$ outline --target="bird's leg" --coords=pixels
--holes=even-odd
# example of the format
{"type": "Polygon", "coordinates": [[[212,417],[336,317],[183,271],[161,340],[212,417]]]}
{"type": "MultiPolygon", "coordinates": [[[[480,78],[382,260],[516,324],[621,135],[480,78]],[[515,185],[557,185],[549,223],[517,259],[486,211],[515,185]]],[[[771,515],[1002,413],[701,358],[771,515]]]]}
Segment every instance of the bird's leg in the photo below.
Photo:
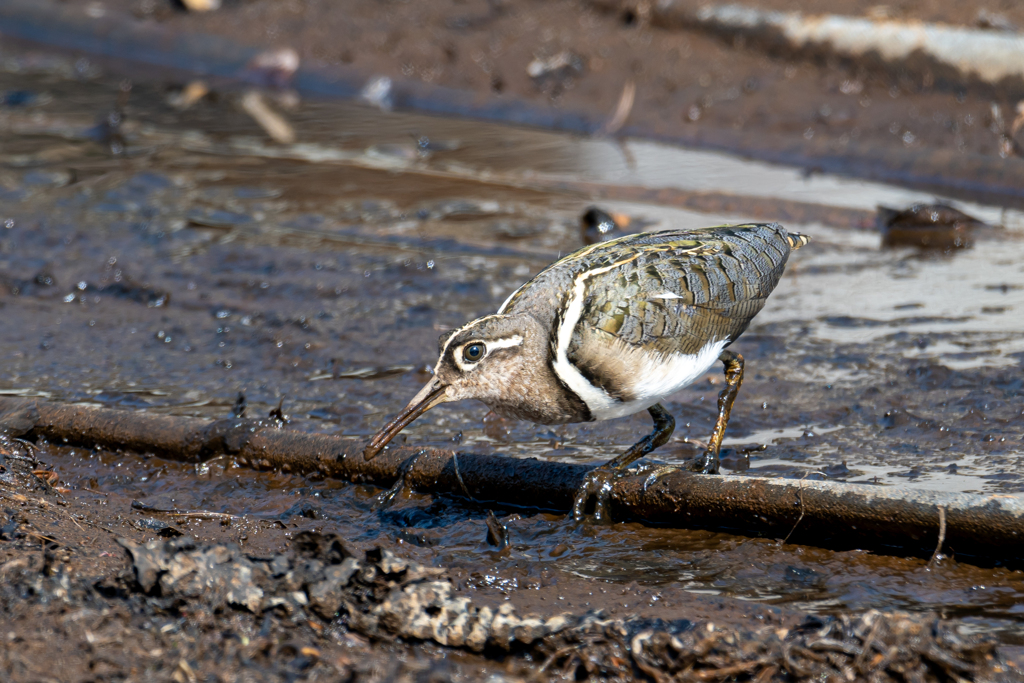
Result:
{"type": "Polygon", "coordinates": [[[706,450],[691,463],[689,469],[706,474],[717,474],[719,470],[719,454],[727,425],[734,402],[742,381],[744,364],[742,355],[725,349],[718,358],[723,362],[726,385],[719,396],[718,405],[718,414],[713,433],[706,450]]]}
{"type": "Polygon", "coordinates": [[[675,428],[674,418],[659,403],[647,408],[654,421],[654,428],[652,432],[631,447],[621,455],[601,467],[622,471],[639,458],[644,457],[658,447],[667,443],[675,428]]]}
{"type": "Polygon", "coordinates": [[[602,522],[608,518],[606,506],[614,481],[623,476],[631,463],[645,456],[668,441],[674,430],[675,424],[674,418],[658,403],[648,409],[654,421],[654,428],[652,432],[631,447],[621,455],[609,462],[588,472],[576,494],[573,505],[573,517],[578,521],[584,517],[586,505],[591,495],[595,495],[595,521],[602,522]]]}

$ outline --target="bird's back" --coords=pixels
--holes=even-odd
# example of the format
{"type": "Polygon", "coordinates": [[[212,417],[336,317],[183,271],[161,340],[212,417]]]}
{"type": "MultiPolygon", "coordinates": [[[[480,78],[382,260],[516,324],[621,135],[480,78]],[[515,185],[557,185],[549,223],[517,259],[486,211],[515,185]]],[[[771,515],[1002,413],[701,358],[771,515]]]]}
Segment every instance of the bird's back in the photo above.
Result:
{"type": "Polygon", "coordinates": [[[707,370],[723,348],[736,340],[763,305],[780,279],[790,252],[808,241],[776,224],[750,224],[695,230],[670,230],[632,235],[583,248],[549,266],[509,297],[498,313],[530,313],[551,331],[551,365],[562,381],[586,401],[597,418],[627,414],[653,395],[673,392],[707,370]],[[650,376],[667,373],[675,376],[652,386],[650,376]]]}
{"type": "MultiPolygon", "coordinates": [[[[741,317],[751,307],[764,300],[777,285],[791,251],[807,243],[807,238],[775,224],[746,224],[694,230],[670,230],[629,235],[611,241],[588,246],[553,263],[513,293],[500,309],[499,313],[531,312],[539,316],[547,312],[554,317],[574,287],[584,284],[587,300],[587,314],[581,318],[628,341],[639,344],[645,335],[641,306],[632,316],[619,305],[627,301],[677,301],[681,304],[728,312],[741,317]],[[670,299],[658,299],[652,295],[671,294],[670,299]]],[[[760,310],[758,305],[748,318],[760,310]]]]}

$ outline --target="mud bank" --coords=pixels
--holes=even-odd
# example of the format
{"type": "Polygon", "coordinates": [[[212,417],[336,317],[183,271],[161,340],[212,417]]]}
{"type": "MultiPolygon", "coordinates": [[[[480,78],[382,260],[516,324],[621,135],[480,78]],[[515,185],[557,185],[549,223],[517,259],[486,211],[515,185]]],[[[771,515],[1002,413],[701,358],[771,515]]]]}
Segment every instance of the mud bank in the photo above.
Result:
{"type": "MultiPolygon", "coordinates": [[[[760,613],[763,626],[737,630],[722,613],[712,620],[678,607],[674,618],[611,618],[598,602],[588,611],[517,612],[515,599],[497,604],[441,568],[425,567],[386,548],[353,546],[335,535],[310,532],[291,533],[285,549],[260,551],[231,544],[202,544],[165,524],[155,540],[135,542],[67,501],[31,468],[41,464],[13,443],[4,442],[5,477],[0,492],[10,518],[4,526],[1,603],[6,616],[21,623],[0,655],[0,669],[9,681],[72,677],[84,670],[106,677],[243,680],[378,680],[382,674],[393,680],[503,680],[574,679],[626,680],[682,674],[702,680],[739,676],[767,680],[813,680],[852,672],[882,680],[936,680],[943,674],[1012,681],[1016,665],[1013,650],[999,650],[991,638],[962,634],[955,625],[927,615],[871,612],[857,618],[800,618],[794,614],[760,613]],[[82,564],[97,545],[122,549],[98,553],[107,571],[82,564]],[[46,535],[35,530],[46,520],[63,517],[80,530],[73,541],[60,521],[46,524],[46,535]],[[450,648],[448,657],[436,659],[438,645],[450,648]]],[[[721,611],[739,607],[722,601],[721,611]]]]}
{"type": "MultiPolygon", "coordinates": [[[[170,4],[109,0],[90,9],[57,3],[18,2],[4,5],[0,33],[54,47],[64,46],[123,72],[151,79],[155,74],[129,66],[158,67],[173,83],[204,76],[225,87],[247,81],[265,84],[266,75],[250,68],[252,57],[269,48],[293,50],[300,60],[298,71],[279,82],[309,96],[354,98],[375,83],[384,88],[370,98],[386,107],[586,133],[612,133],[732,152],[772,162],[899,183],[972,198],[990,198],[1020,205],[1024,183],[1024,160],[1019,157],[1021,127],[1011,129],[1020,92],[921,74],[925,72],[864,59],[835,58],[792,50],[766,53],[741,35],[720,40],[717,29],[692,22],[658,21],[659,16],[694,15],[698,8],[683,2],[653,13],[637,3],[454,3],[442,1],[391,6],[306,2],[283,6],[272,1],[229,4],[214,12],[192,14],[171,9],[170,4]]],[[[923,16],[962,19],[954,3],[939,3],[923,16]]]]}

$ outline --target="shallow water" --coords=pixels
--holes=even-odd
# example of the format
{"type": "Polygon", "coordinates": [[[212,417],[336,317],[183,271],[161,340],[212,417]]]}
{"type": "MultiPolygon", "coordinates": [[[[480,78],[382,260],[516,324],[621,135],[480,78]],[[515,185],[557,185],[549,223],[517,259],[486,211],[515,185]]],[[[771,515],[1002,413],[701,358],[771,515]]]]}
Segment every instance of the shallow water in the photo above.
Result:
{"type": "MultiPolygon", "coordinates": [[[[34,105],[0,108],[0,300],[2,315],[0,393],[183,415],[224,416],[242,391],[253,415],[265,414],[283,398],[294,429],[369,436],[426,382],[441,332],[494,310],[513,289],[550,261],[581,246],[576,220],[591,198],[553,181],[570,179],[746,194],[770,207],[774,197],[858,208],[923,198],[900,188],[819,176],[645,143],[617,144],[534,131],[384,112],[349,105],[304,104],[288,115],[300,133],[298,145],[276,146],[225,97],[178,114],[155,88],[135,87],[126,110],[127,154],[114,156],[96,123],[116,102],[116,82],[101,78],[67,79],[53,66],[6,62],[0,90],[35,92],[34,105]]],[[[763,444],[732,475],[839,479],[945,490],[1021,492],[1024,451],[1024,244],[1019,213],[971,205],[965,210],[1007,226],[979,235],[975,248],[951,254],[881,249],[877,232],[817,224],[788,226],[815,239],[795,255],[778,290],[735,348],[747,358],[747,373],[726,440],[735,449],[763,444]]],[[[923,561],[858,552],[837,552],[704,531],[650,529],[634,524],[574,527],[555,515],[515,512],[509,524],[514,551],[499,557],[485,543],[484,511],[454,499],[406,494],[391,510],[375,510],[371,488],[240,469],[227,459],[195,467],[129,454],[50,449],[45,456],[80,500],[117,508],[127,521],[142,517],[131,500],[166,509],[229,512],[253,535],[277,521],[332,530],[359,541],[389,536],[439,565],[462,567],[483,582],[493,569],[522,574],[512,591],[581,576],[621,584],[677,587],[812,610],[933,609],[1011,635],[1020,622],[1024,572],[945,561],[930,569],[923,561]]],[[[649,429],[646,416],[555,428],[483,418],[487,409],[469,403],[441,406],[405,430],[408,441],[579,462],[608,458],[649,429]]],[[[694,452],[681,438],[708,438],[721,377],[716,371],[675,395],[666,405],[677,416],[677,438],[654,455],[663,462],[679,462],[694,452]]],[[[650,204],[606,202],[604,208],[629,214],[637,225],[694,227],[747,219],[650,204]]],[[[219,520],[181,520],[180,528],[196,533],[219,520]]]]}

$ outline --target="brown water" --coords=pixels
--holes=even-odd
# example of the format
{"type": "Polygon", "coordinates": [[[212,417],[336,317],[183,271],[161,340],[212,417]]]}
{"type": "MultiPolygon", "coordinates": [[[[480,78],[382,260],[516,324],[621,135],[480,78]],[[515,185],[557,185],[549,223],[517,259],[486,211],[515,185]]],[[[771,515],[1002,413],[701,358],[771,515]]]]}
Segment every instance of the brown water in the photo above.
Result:
{"type": "MultiPolygon", "coordinates": [[[[0,80],[6,103],[0,110],[0,308],[0,393],[183,415],[224,416],[242,391],[252,414],[264,414],[282,399],[293,429],[369,436],[425,382],[441,332],[494,310],[512,290],[550,261],[581,246],[576,220],[591,199],[577,190],[558,190],[564,179],[731,192],[771,203],[778,197],[860,209],[928,198],[902,189],[819,176],[645,143],[615,144],[527,130],[387,113],[356,106],[305,103],[288,115],[300,135],[297,145],[277,146],[225,96],[178,114],[158,89],[136,86],[126,108],[125,155],[112,156],[109,136],[95,126],[117,100],[117,83],[61,62],[8,59],[0,80]]],[[[815,238],[794,256],[782,284],[736,347],[747,359],[747,372],[726,444],[768,448],[728,460],[735,474],[898,483],[932,489],[1020,493],[1024,448],[1024,220],[997,207],[967,206],[965,210],[1004,228],[979,235],[975,248],[954,254],[881,249],[877,232],[817,224],[788,226],[815,238]]],[[[944,561],[929,569],[921,560],[825,550],[701,531],[650,529],[634,524],[572,526],[557,516],[509,510],[512,553],[498,556],[485,543],[484,511],[452,498],[406,494],[389,510],[375,508],[372,488],[241,469],[226,459],[194,467],[147,457],[52,447],[43,454],[78,499],[130,522],[144,517],[132,500],[163,509],[219,511],[238,515],[239,541],[270,532],[278,521],[336,531],[353,540],[393,539],[435,564],[464,569],[473,582],[505,581],[511,593],[557,585],[578,601],[599,582],[711,593],[823,612],[902,608],[956,615],[1012,641],[1021,621],[1024,572],[944,561]]],[[[646,417],[552,428],[523,423],[484,422],[485,407],[469,403],[440,406],[405,431],[410,443],[460,445],[467,450],[587,462],[610,457],[648,428],[646,417]]],[[[721,378],[713,372],[667,402],[678,423],[676,439],[655,456],[676,463],[693,452],[682,437],[707,438],[721,378]]],[[[698,227],[747,217],[702,214],[662,205],[609,202],[604,207],[656,226],[698,227]]],[[[200,537],[220,520],[195,520],[178,526],[200,537]]]]}

